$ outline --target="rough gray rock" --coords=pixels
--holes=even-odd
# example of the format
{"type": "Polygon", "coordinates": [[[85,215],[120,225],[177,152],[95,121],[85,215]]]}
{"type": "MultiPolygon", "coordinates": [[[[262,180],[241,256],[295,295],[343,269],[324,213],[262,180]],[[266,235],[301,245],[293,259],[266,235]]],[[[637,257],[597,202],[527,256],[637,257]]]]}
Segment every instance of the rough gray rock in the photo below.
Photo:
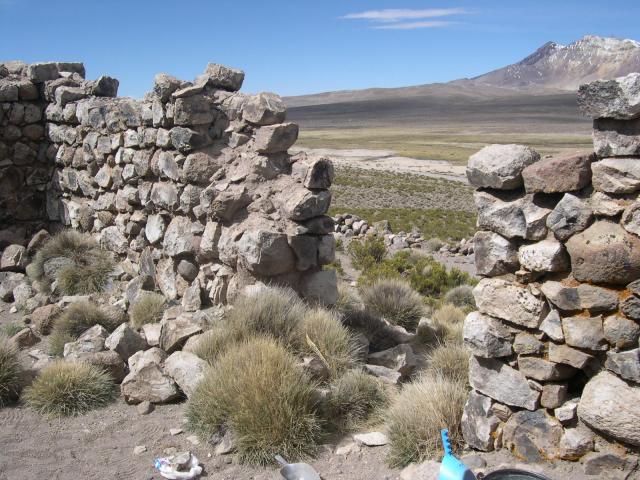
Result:
{"type": "Polygon", "coordinates": [[[623,120],[630,120],[640,116],[640,73],[632,73],[626,76],[610,80],[599,80],[580,86],[578,93],[578,105],[583,114],[592,118],[611,118],[623,120]]]}
{"type": "Polygon", "coordinates": [[[0,259],[0,270],[5,271],[9,271],[24,272],[24,268],[26,267],[28,260],[25,246],[13,244],[6,247],[2,252],[0,259]]]}
{"type": "Polygon", "coordinates": [[[518,257],[516,244],[496,233],[485,231],[477,231],[473,239],[476,265],[476,270],[479,275],[496,276],[515,271],[518,267],[518,257]]]}
{"type": "Polygon", "coordinates": [[[630,348],[638,344],[638,340],[640,336],[640,325],[634,321],[623,317],[619,315],[610,315],[603,320],[604,335],[609,344],[620,349],[630,348]]]}
{"type": "Polygon", "coordinates": [[[165,361],[164,366],[164,371],[173,379],[188,398],[192,395],[195,389],[204,376],[204,372],[208,366],[207,362],[201,359],[192,353],[181,351],[176,351],[169,356],[165,361]]]}
{"type": "Polygon", "coordinates": [[[611,478],[618,478],[626,480],[630,477],[624,473],[630,471],[636,467],[637,463],[637,457],[623,455],[615,451],[604,451],[602,452],[591,452],[586,454],[581,460],[584,468],[584,474],[588,476],[597,476],[601,479],[603,474],[611,478]]]}
{"type": "Polygon", "coordinates": [[[480,394],[472,390],[465,405],[461,421],[461,426],[462,432],[465,442],[475,449],[485,451],[492,451],[494,448],[495,434],[500,424],[500,420],[493,412],[491,408],[493,401],[488,397],[480,394]]]}
{"type": "Polygon", "coordinates": [[[560,457],[564,460],[576,461],[589,452],[593,451],[594,445],[594,435],[589,429],[581,425],[574,427],[565,429],[559,444],[559,449],[560,457]]]}
{"type": "Polygon", "coordinates": [[[580,348],[591,350],[606,350],[608,347],[604,335],[602,316],[592,317],[575,316],[577,317],[568,317],[562,319],[562,326],[566,343],[570,346],[580,348]]]}
{"type": "Polygon", "coordinates": [[[601,284],[625,285],[640,277],[640,239],[627,232],[616,223],[605,220],[600,220],[595,222],[586,230],[571,237],[566,245],[571,261],[573,275],[577,281],[601,284]]]}
{"type": "Polygon", "coordinates": [[[611,290],[586,284],[581,284],[576,287],[569,287],[559,282],[553,281],[546,281],[541,286],[541,291],[550,302],[560,310],[569,312],[587,309],[593,312],[606,311],[611,311],[617,309],[618,305],[618,295],[616,291],[611,290]]]}
{"type": "Polygon", "coordinates": [[[621,306],[621,310],[624,315],[634,320],[640,320],[640,298],[635,296],[629,296],[622,302],[621,306]]]}
{"type": "Polygon", "coordinates": [[[594,120],[593,138],[595,154],[601,157],[628,156],[636,156],[640,155],[640,119],[628,121],[604,118],[594,120]]]}
{"type": "Polygon", "coordinates": [[[513,350],[517,353],[521,355],[533,355],[542,353],[544,349],[544,343],[542,342],[532,334],[525,332],[521,332],[516,334],[513,343],[513,350]]]}
{"type": "Polygon", "coordinates": [[[522,172],[524,168],[540,160],[540,155],[529,147],[515,144],[505,145],[496,144],[487,146],[470,157],[466,171],[469,183],[476,188],[492,188],[506,190],[515,189],[523,185],[522,172]]]}
{"type": "Polygon", "coordinates": [[[560,155],[542,159],[535,163],[526,167],[522,173],[525,189],[527,193],[535,193],[539,192],[548,193],[562,193],[580,190],[588,185],[591,180],[591,170],[590,165],[595,159],[593,154],[578,154],[572,153],[570,154],[560,155]]]}
{"type": "Polygon", "coordinates": [[[469,380],[472,387],[479,392],[507,405],[533,410],[537,408],[540,393],[531,388],[525,376],[521,373],[499,360],[472,357],[470,361],[469,380]]]}
{"type": "Polygon", "coordinates": [[[519,457],[523,458],[528,462],[538,462],[546,460],[553,460],[560,457],[559,446],[563,431],[562,426],[558,420],[546,414],[545,410],[528,411],[524,410],[513,414],[506,423],[503,432],[503,445],[519,457]]]}
{"type": "MultiPolygon", "coordinates": [[[[569,258],[563,245],[555,239],[549,238],[536,243],[521,246],[518,250],[518,259],[521,267],[533,272],[561,272],[567,270],[569,266],[569,258]]],[[[478,252],[476,246],[475,250],[476,258],[476,266],[478,262],[478,252]]]]}
{"type": "Polygon", "coordinates": [[[299,179],[305,188],[314,189],[327,189],[332,185],[334,178],[334,168],[331,160],[324,157],[314,157],[307,158],[299,158],[292,166],[292,177],[299,179]]]}
{"type": "Polygon", "coordinates": [[[467,316],[464,322],[463,333],[464,342],[467,347],[474,355],[486,358],[491,358],[509,356],[512,352],[511,342],[512,334],[505,325],[499,320],[490,316],[482,314],[478,312],[471,312],[467,316]]]}
{"type": "Polygon", "coordinates": [[[316,192],[308,190],[304,188],[299,188],[285,193],[281,202],[283,211],[288,218],[295,221],[302,221],[326,214],[328,210],[331,200],[331,193],[326,190],[321,190],[316,192]]]}
{"type": "Polygon", "coordinates": [[[224,66],[219,64],[209,63],[206,68],[204,74],[207,78],[207,84],[214,88],[219,88],[234,92],[241,89],[245,74],[242,70],[224,66]]]}
{"type": "Polygon", "coordinates": [[[636,236],[640,236],[640,202],[635,202],[627,207],[624,211],[622,218],[621,224],[625,230],[636,235],[636,236]]]}
{"type": "Polygon", "coordinates": [[[546,383],[543,387],[540,402],[542,407],[550,409],[554,409],[561,406],[565,402],[568,391],[568,383],[546,383]]]}
{"type": "Polygon", "coordinates": [[[640,384],[640,348],[635,348],[637,349],[620,352],[607,351],[607,359],[604,366],[609,370],[615,373],[624,379],[640,384]]]}
{"type": "Polygon", "coordinates": [[[167,403],[179,397],[180,393],[175,383],[172,378],[165,374],[159,364],[155,363],[149,363],[140,368],[130,372],[123,380],[121,386],[121,391],[125,399],[129,403],[136,404],[144,401],[148,401],[152,403],[167,403]]]}
{"type": "Polygon", "coordinates": [[[273,276],[291,271],[295,268],[295,256],[293,251],[290,247],[285,234],[261,230],[252,230],[245,233],[237,244],[239,261],[251,271],[261,275],[269,276],[273,276]]]}
{"type": "Polygon", "coordinates": [[[530,328],[537,328],[545,317],[547,313],[545,304],[531,293],[528,288],[519,286],[503,279],[495,278],[491,279],[485,278],[480,281],[473,291],[474,296],[478,310],[482,313],[530,328]]]}
{"type": "Polygon", "coordinates": [[[286,112],[286,106],[280,97],[272,93],[260,93],[252,97],[246,102],[242,111],[242,115],[245,120],[253,124],[262,126],[267,125],[271,125],[281,123],[285,120],[286,112]]]}
{"type": "Polygon", "coordinates": [[[298,137],[298,125],[294,123],[285,123],[281,124],[266,126],[259,128],[256,133],[255,144],[255,148],[258,152],[265,153],[271,153],[286,152],[296,141],[298,137]]]}
{"type": "Polygon", "coordinates": [[[396,371],[400,373],[402,378],[410,377],[417,365],[417,358],[411,346],[407,344],[400,344],[393,348],[369,354],[367,358],[367,363],[371,365],[379,365],[396,371]]]}
{"type": "Polygon", "coordinates": [[[640,189],[640,169],[639,158],[606,158],[592,164],[592,182],[594,189],[602,192],[616,194],[632,193],[640,189]]]}
{"type": "Polygon", "coordinates": [[[549,346],[549,351],[548,356],[549,360],[553,362],[566,364],[574,367],[578,369],[584,369],[594,357],[590,355],[564,344],[556,344],[550,341],[549,346]]]}
{"type": "Polygon", "coordinates": [[[170,354],[182,347],[189,337],[202,333],[202,327],[193,321],[190,317],[185,315],[172,320],[163,321],[162,325],[159,342],[162,349],[170,354]]]}
{"type": "Polygon", "coordinates": [[[560,240],[566,240],[574,234],[583,230],[587,227],[592,217],[592,212],[587,202],[570,193],[566,193],[546,219],[546,224],[549,229],[553,231],[555,236],[560,240]]]}
{"type": "Polygon", "coordinates": [[[563,380],[571,377],[575,374],[575,370],[571,367],[565,364],[552,362],[541,358],[530,356],[518,356],[518,370],[525,376],[542,382],[551,381],[563,380]]]}
{"type": "Polygon", "coordinates": [[[584,387],[578,408],[578,415],[581,420],[593,429],[626,443],[636,446],[640,445],[640,410],[633,407],[640,404],[640,387],[630,385],[607,371],[603,371],[591,379],[584,387]]]}
{"type": "Polygon", "coordinates": [[[126,361],[137,351],[145,349],[147,345],[143,338],[126,324],[122,324],[113,331],[105,341],[105,347],[118,353],[123,360],[126,361]]]}
{"type": "Polygon", "coordinates": [[[384,382],[393,385],[398,385],[400,381],[402,375],[397,371],[383,366],[375,365],[365,365],[364,368],[366,372],[374,376],[384,382]]]}
{"type": "Polygon", "coordinates": [[[163,247],[165,252],[170,256],[175,257],[187,254],[195,254],[198,248],[199,238],[194,235],[192,231],[192,222],[186,217],[177,216],[173,217],[165,232],[163,240],[163,247]]]}

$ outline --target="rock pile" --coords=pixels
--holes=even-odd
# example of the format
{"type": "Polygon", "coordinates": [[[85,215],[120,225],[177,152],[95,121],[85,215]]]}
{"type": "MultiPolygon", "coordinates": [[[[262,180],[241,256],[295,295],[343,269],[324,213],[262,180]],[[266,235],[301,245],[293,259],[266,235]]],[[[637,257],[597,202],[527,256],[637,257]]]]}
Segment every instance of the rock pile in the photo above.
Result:
{"type": "Polygon", "coordinates": [[[516,145],[491,145],[469,158],[468,179],[475,189],[479,231],[475,237],[476,266],[482,279],[474,290],[478,311],[468,315],[464,327],[464,341],[473,354],[469,371],[472,390],[465,408],[463,430],[466,441],[474,448],[486,451],[503,447],[530,461],[549,459],[583,460],[586,474],[598,470],[593,466],[606,460],[608,466],[624,468],[638,459],[626,454],[640,446],[640,281],[640,201],[640,144],[640,73],[615,80],[596,82],[580,87],[579,102],[582,111],[594,118],[595,153],[543,158],[530,148],[516,145]]]}
{"type": "Polygon", "coordinates": [[[0,65],[0,248],[13,244],[3,252],[2,270],[23,270],[19,248],[42,225],[51,222],[93,233],[103,247],[119,256],[122,279],[145,278],[138,283],[154,283],[168,300],[181,300],[186,310],[199,310],[201,303],[226,303],[248,284],[271,283],[294,287],[303,297],[330,304],[337,300],[335,272],[321,268],[334,260],[333,220],[325,214],[330,206],[333,168],[329,160],[286,153],[297,139],[298,125],[286,121],[286,108],[280,97],[271,93],[248,95],[238,92],[243,82],[244,72],[212,63],[191,83],[163,74],[156,75],[153,90],[142,100],[117,97],[118,80],[105,76],[93,81],[85,81],[83,64],[54,62],[27,65],[17,61],[0,65]]]}

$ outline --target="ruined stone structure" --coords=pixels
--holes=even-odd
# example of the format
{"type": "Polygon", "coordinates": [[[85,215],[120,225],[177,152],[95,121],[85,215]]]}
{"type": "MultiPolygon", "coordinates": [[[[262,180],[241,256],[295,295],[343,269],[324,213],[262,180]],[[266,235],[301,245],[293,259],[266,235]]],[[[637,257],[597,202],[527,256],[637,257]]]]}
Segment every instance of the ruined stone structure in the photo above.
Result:
{"type": "Polygon", "coordinates": [[[168,300],[182,300],[185,308],[198,309],[201,301],[215,304],[230,301],[242,287],[259,282],[289,285],[308,298],[330,303],[336,300],[335,272],[321,268],[334,260],[333,220],[325,215],[329,207],[333,166],[322,158],[293,157],[286,152],[297,140],[298,126],[285,121],[286,108],[279,96],[267,92],[251,96],[239,92],[245,73],[213,63],[192,83],[163,74],[156,75],[154,89],[141,100],[117,98],[118,80],[105,76],[93,81],[85,81],[83,64],[54,62],[28,65],[11,61],[0,65],[0,246],[25,242],[40,227],[59,224],[93,233],[103,246],[120,257],[120,268],[129,276],[150,275],[168,300]]]}
{"type": "Polygon", "coordinates": [[[474,290],[478,311],[467,315],[463,338],[473,354],[470,363],[470,383],[472,388],[462,421],[465,440],[475,449],[490,450],[503,447],[528,460],[554,459],[583,460],[586,474],[632,465],[640,443],[640,223],[640,74],[632,74],[621,79],[596,82],[580,87],[579,108],[594,119],[595,154],[542,158],[528,147],[512,145],[491,145],[470,158],[467,173],[475,191],[479,230],[475,238],[477,272],[484,277],[474,290]]]}

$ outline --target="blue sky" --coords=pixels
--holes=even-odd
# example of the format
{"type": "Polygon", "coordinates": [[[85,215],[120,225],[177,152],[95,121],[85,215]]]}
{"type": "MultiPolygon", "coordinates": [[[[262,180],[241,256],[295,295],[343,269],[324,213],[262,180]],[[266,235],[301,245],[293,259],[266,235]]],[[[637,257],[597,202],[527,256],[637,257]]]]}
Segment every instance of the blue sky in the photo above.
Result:
{"type": "Polygon", "coordinates": [[[162,71],[190,80],[203,71],[209,61],[243,68],[246,73],[244,92],[275,91],[283,96],[333,90],[414,85],[474,76],[519,60],[547,41],[569,43],[586,34],[640,39],[640,0],[470,0],[448,1],[424,0],[208,0],[0,0],[0,60],[21,59],[29,62],[49,60],[80,60],[85,63],[88,79],[107,73],[121,80],[119,94],[140,97],[152,87],[154,74],[162,71]]]}

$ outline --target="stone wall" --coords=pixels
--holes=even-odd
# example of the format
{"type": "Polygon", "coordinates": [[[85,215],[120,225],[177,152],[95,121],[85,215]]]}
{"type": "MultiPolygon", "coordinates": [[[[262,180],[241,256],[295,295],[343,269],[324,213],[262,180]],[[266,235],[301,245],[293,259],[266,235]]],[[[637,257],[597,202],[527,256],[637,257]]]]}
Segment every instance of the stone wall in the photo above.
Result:
{"type": "Polygon", "coordinates": [[[326,159],[287,154],[299,135],[297,125],[286,121],[286,107],[278,95],[267,93],[248,95],[238,92],[245,76],[242,71],[210,63],[205,72],[190,83],[164,74],[157,75],[153,89],[141,100],[117,97],[118,80],[105,76],[93,81],[85,81],[83,64],[54,62],[26,65],[19,62],[0,64],[0,229],[8,238],[0,248],[9,243],[24,243],[37,227],[58,222],[65,226],[90,232],[120,258],[119,268],[126,277],[150,276],[168,300],[180,300],[187,309],[198,309],[202,303],[226,303],[243,287],[258,282],[289,285],[308,298],[330,303],[336,300],[335,272],[321,268],[334,260],[333,220],[325,215],[332,199],[328,190],[333,178],[333,167],[326,159]],[[17,229],[17,222],[28,224],[17,229]]]}
{"type": "Polygon", "coordinates": [[[638,339],[640,332],[640,152],[640,73],[619,79],[595,82],[579,88],[579,107],[594,120],[595,153],[542,158],[530,148],[516,145],[491,145],[470,158],[467,171],[469,182],[474,186],[479,230],[475,237],[476,266],[482,279],[474,290],[478,311],[467,315],[463,338],[473,355],[470,362],[470,383],[472,388],[462,421],[465,440],[475,449],[507,448],[527,460],[582,459],[586,473],[627,467],[638,459],[628,453],[640,447],[640,367],[638,339]]]}

